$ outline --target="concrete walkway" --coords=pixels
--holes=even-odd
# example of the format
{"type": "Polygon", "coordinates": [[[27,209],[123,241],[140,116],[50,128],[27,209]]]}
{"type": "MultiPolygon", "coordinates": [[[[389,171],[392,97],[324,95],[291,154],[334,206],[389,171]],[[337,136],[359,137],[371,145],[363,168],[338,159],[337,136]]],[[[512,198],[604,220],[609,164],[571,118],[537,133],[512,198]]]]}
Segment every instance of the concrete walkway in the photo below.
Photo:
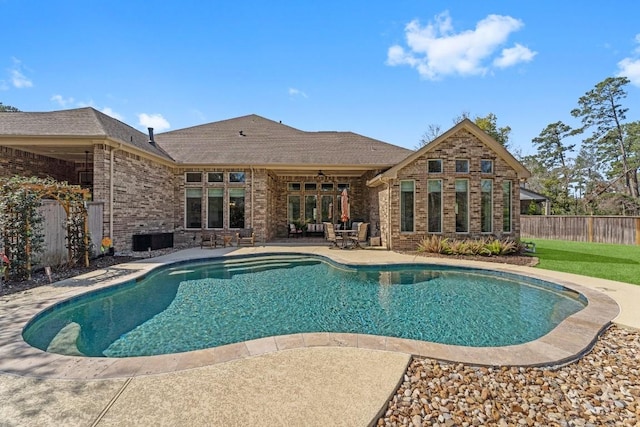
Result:
{"type": "MultiPolygon", "coordinates": [[[[579,317],[563,331],[571,334],[570,347],[575,349],[574,336],[594,334],[594,315],[598,322],[606,322],[608,317],[623,325],[640,328],[640,314],[632,305],[640,299],[640,287],[614,282],[524,267],[407,256],[391,252],[371,250],[329,250],[325,247],[271,247],[207,250],[189,249],[161,257],[119,266],[0,299],[0,426],[183,425],[309,425],[365,426],[374,420],[402,379],[411,354],[429,355],[450,360],[457,358],[475,359],[482,363],[501,363],[503,357],[496,353],[462,347],[451,349],[428,343],[407,343],[392,339],[344,334],[315,334],[246,343],[234,348],[235,356],[212,349],[186,353],[190,359],[164,356],[164,363],[135,363],[127,370],[114,370],[113,359],[101,359],[87,366],[86,358],[61,356],[25,349],[16,334],[35,313],[56,301],[137,275],[162,263],[178,260],[234,254],[299,251],[327,256],[344,263],[392,263],[425,262],[482,267],[519,273],[554,281],[577,288],[591,300],[597,300],[605,312],[579,317]],[[617,301],[616,305],[605,294],[617,301]]],[[[564,344],[544,338],[534,345],[539,353],[547,352],[561,360],[565,355],[564,344]]]]}

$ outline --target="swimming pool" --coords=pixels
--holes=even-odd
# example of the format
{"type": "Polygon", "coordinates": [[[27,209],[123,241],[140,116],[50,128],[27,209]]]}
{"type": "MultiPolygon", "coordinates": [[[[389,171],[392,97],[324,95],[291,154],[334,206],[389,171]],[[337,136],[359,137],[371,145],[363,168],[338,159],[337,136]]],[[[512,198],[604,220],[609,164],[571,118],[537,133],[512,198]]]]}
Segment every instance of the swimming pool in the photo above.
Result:
{"type": "Polygon", "coordinates": [[[34,347],[56,353],[105,357],[123,357],[183,352],[265,337],[305,332],[345,332],[389,336],[467,346],[501,346],[529,342],[546,334],[566,318],[586,307],[586,299],[578,293],[558,285],[517,275],[477,269],[408,264],[389,266],[346,266],[319,256],[292,254],[280,254],[229,258],[173,264],[154,271],[142,278],[82,295],[55,305],[36,316],[23,330],[23,339],[34,347]]]}

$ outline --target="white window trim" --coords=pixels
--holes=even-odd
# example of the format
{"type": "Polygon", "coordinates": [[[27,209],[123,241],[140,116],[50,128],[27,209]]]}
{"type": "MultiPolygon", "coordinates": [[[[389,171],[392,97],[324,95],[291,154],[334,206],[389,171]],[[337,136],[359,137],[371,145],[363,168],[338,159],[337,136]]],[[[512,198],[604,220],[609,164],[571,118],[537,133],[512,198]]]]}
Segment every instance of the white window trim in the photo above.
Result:
{"type": "MultiPolygon", "coordinates": [[[[467,213],[466,217],[467,221],[466,226],[467,231],[460,232],[455,230],[455,234],[464,235],[470,234],[470,188],[469,186],[470,180],[466,178],[457,178],[453,181],[455,186],[455,181],[462,180],[467,182],[466,190],[467,188],[466,194],[467,204],[466,202],[467,208],[467,213]]],[[[456,205],[454,205],[454,211],[456,217],[457,215],[457,209],[458,209],[456,205]]],[[[457,200],[457,191],[454,186],[454,192],[456,195],[457,200]]]]}
{"type": "Polygon", "coordinates": [[[415,198],[416,190],[416,180],[400,180],[400,184],[399,188],[400,192],[399,196],[400,206],[399,228],[401,234],[414,234],[416,229],[416,196],[415,198]],[[403,206],[401,201],[402,193],[402,182],[413,182],[413,218],[412,231],[402,231],[402,208],[403,206]]]}
{"type": "Polygon", "coordinates": [[[444,216],[444,186],[443,179],[439,178],[437,179],[428,179],[427,184],[427,233],[430,234],[443,234],[444,216]],[[429,199],[429,194],[431,193],[429,190],[429,181],[440,181],[440,198],[441,196],[440,205],[440,232],[435,232],[429,231],[429,205],[428,207],[429,199]]]}
{"type": "Polygon", "coordinates": [[[203,181],[203,177],[204,173],[200,171],[190,171],[184,173],[184,183],[187,185],[202,185],[203,181]],[[200,174],[200,181],[188,181],[187,179],[187,175],[190,174],[197,174],[195,173],[200,174]]]}
{"type": "Polygon", "coordinates": [[[480,168],[481,174],[486,175],[494,174],[494,161],[491,159],[481,159],[481,160],[480,168]],[[491,164],[491,172],[486,172],[482,171],[482,162],[490,162],[491,164]]]}
{"type": "Polygon", "coordinates": [[[206,189],[205,199],[206,199],[205,209],[206,217],[203,222],[204,228],[208,230],[220,230],[224,229],[224,224],[226,219],[228,219],[224,216],[225,202],[225,197],[226,191],[227,190],[223,189],[222,199],[223,203],[222,210],[223,208],[223,223],[221,228],[209,228],[208,223],[209,225],[209,198],[210,200],[209,193],[209,189],[216,188],[221,188],[219,187],[211,187],[206,189]]]}
{"type": "Polygon", "coordinates": [[[443,160],[438,158],[430,158],[428,159],[427,160],[427,174],[442,174],[443,172],[444,167],[443,166],[443,160]],[[429,162],[432,161],[436,161],[440,162],[440,172],[430,172],[429,169],[429,162]]]}
{"type": "Polygon", "coordinates": [[[469,174],[470,172],[470,163],[469,159],[461,158],[456,158],[454,162],[455,170],[455,174],[469,174]],[[457,170],[457,162],[459,161],[465,161],[467,166],[466,169],[468,170],[460,172],[458,171],[457,170]]]}
{"type": "MultiPolygon", "coordinates": [[[[201,227],[193,228],[188,226],[187,197],[187,188],[185,188],[184,195],[184,211],[183,215],[184,221],[184,226],[185,230],[195,230],[202,229],[203,225],[206,225],[203,221],[202,214],[202,199],[204,191],[203,192],[202,187],[195,187],[196,188],[200,189],[201,193],[200,195],[201,201],[201,227]]],[[[188,189],[193,189],[194,187],[192,187],[188,189]]]]}
{"type": "MultiPolygon", "coordinates": [[[[504,180],[502,190],[503,204],[504,202],[504,183],[507,182],[509,183],[509,196],[508,200],[509,206],[509,231],[504,231],[504,212],[501,218],[503,218],[502,223],[502,232],[510,234],[513,233],[513,180],[504,180]]],[[[503,208],[504,210],[504,205],[503,208]]]]}
{"type": "MultiPolygon", "coordinates": [[[[489,178],[485,178],[481,179],[481,198],[482,196],[482,181],[491,181],[490,204],[491,211],[490,216],[491,219],[490,224],[490,230],[488,231],[482,231],[482,214],[481,217],[481,234],[491,234],[493,233],[494,225],[493,217],[494,211],[494,180],[489,178]]],[[[481,213],[482,211],[482,205],[481,207],[481,213]]]]}

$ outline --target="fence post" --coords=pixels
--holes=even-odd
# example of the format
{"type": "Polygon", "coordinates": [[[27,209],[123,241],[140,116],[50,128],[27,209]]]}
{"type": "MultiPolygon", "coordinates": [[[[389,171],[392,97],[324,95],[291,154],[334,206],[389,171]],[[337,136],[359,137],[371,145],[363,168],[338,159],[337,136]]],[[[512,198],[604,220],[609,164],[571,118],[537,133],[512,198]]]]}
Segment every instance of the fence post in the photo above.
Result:
{"type": "Polygon", "coordinates": [[[588,242],[593,242],[593,216],[589,216],[588,219],[587,228],[588,226],[588,242]]]}
{"type": "Polygon", "coordinates": [[[639,218],[635,218],[635,241],[636,245],[640,245],[640,216],[639,218]]]}

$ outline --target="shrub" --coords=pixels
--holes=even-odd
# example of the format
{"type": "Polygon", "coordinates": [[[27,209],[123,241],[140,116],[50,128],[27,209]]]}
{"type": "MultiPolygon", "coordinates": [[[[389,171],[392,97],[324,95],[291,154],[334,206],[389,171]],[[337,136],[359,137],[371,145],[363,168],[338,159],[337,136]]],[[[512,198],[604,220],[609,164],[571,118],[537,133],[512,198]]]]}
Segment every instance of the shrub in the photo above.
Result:
{"type": "Polygon", "coordinates": [[[451,253],[451,249],[449,244],[449,240],[440,236],[432,235],[422,240],[419,244],[417,248],[418,252],[433,253],[447,254],[451,253]]]}

